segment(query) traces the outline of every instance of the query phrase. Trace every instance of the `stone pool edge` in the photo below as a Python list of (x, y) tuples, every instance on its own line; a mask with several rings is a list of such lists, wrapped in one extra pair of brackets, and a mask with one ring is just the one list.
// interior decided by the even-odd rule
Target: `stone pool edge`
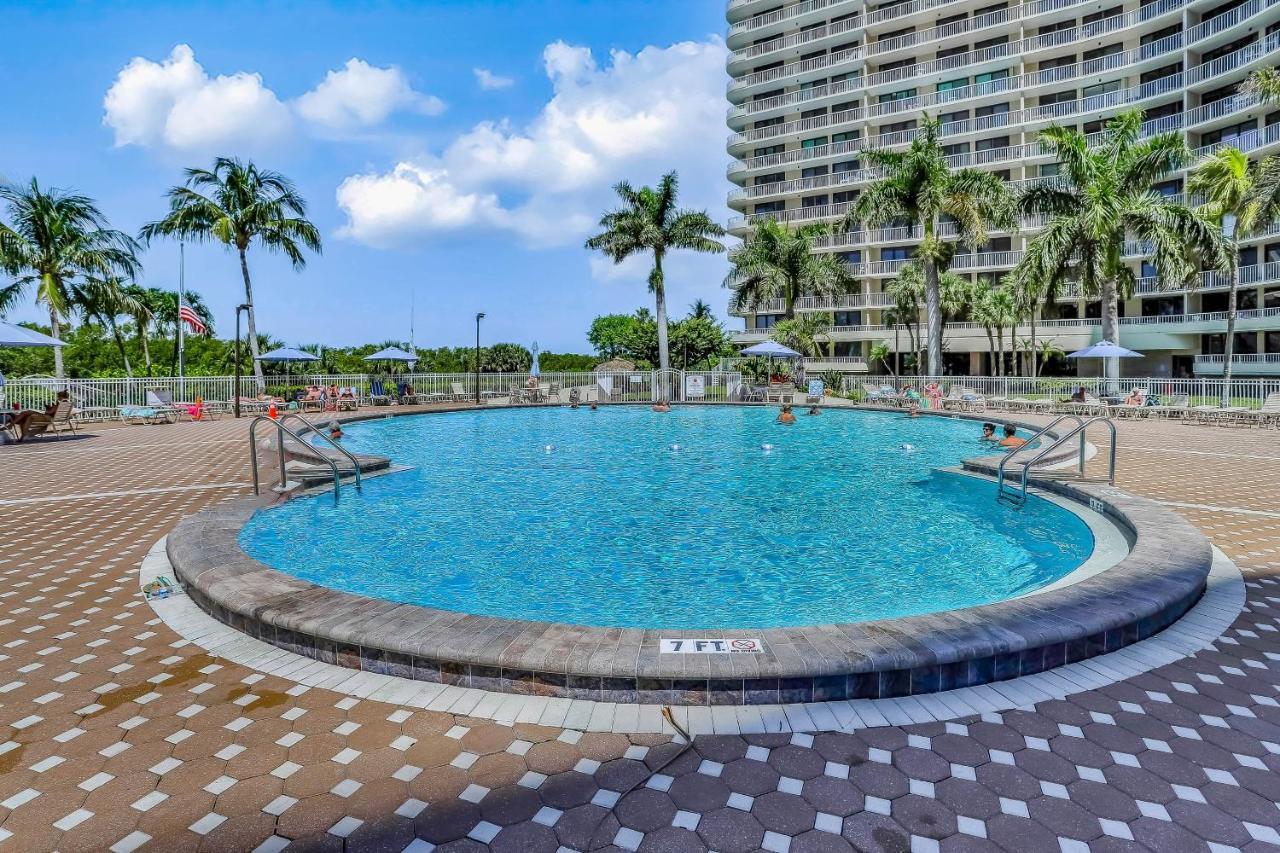
[[(1179, 516), (1153, 502), (1104, 485), (1038, 479), (1036, 486), (1091, 507), (1134, 533), (1134, 549), (1113, 568), (1062, 589), (946, 613), (840, 625), (725, 631), (615, 629), (485, 617), (386, 601), (320, 587), (270, 568), (246, 554), (238, 544), (239, 529), (262, 504), (259, 499), (243, 499), (211, 508), (182, 521), (168, 538), (167, 551), (176, 575), (196, 603), (214, 618), (276, 647), (349, 668), (459, 686), (524, 694), (621, 702), (693, 704), (761, 704), (907, 696), (1007, 680), (1112, 651), (1154, 635), (1184, 614), (1202, 594), (1213, 556), (1208, 541)], [(768, 650), (763, 654), (659, 655), (659, 638), (759, 636)], [(967, 470), (989, 474), (991, 458), (965, 461)]]

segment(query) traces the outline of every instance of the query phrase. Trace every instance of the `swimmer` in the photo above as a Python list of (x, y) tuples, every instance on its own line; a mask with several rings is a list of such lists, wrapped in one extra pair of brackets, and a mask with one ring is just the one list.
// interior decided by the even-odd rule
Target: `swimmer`
[(598, 411), (598, 405), (596, 401), (591, 401), (588, 408), (592, 411)]
[(810, 416), (817, 416), (821, 414), (821, 412), (818, 406), (814, 405), (808, 410), (807, 414)]
[(985, 422), (982, 426), (982, 434), (980, 440), (986, 442), (995, 442), (999, 440), (995, 437), (996, 424), (989, 422)]
[(1024, 439), (1016, 436), (1016, 427), (1012, 424), (1007, 424), (1003, 426), (1004, 438), (999, 442), (1000, 446), (1012, 449), (1023, 447), (1028, 442)]
[(918, 403), (913, 401), (908, 410), (907, 417), (912, 418), (918, 418), (920, 414)]
[(329, 425), (329, 438), (335, 441), (340, 440), (344, 435), (341, 425), (336, 421), (332, 421)]
[(776, 423), (787, 425), (791, 425), (796, 423), (796, 417), (792, 412), (792, 408), (790, 404), (785, 404), (776, 419)]
[(672, 411), (666, 400), (661, 400), (652, 407), (652, 411), (660, 413), (666, 413)]

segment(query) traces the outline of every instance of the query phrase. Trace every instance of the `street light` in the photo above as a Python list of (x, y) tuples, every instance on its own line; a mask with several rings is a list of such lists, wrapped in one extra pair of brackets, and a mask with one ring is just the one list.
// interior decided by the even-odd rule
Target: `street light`
[(234, 418), (238, 419), (241, 413), (240, 402), (241, 369), (240, 330), (240, 321), (241, 313), (249, 311), (251, 307), (248, 303), (236, 306), (235, 357), (235, 386), (233, 390), (234, 404)]
[(486, 315), (482, 312), (476, 313), (476, 336), (475, 365), (476, 383), (475, 402), (478, 407), (481, 403), (480, 379), (481, 365), (480, 342), (480, 322)]

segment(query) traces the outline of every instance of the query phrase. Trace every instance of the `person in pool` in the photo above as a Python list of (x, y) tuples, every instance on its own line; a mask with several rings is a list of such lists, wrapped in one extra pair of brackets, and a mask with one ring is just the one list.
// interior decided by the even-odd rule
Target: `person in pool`
[(785, 404), (776, 419), (776, 423), (786, 425), (791, 425), (796, 423), (796, 418), (792, 411), (792, 406), (789, 404)]
[(918, 402), (913, 401), (908, 409), (906, 417), (911, 418), (918, 418), (920, 415), (920, 408)]
[(336, 421), (332, 421), (329, 426), (329, 438), (332, 440), (337, 441), (344, 437), (344, 433), (340, 424)]
[(995, 434), (996, 426), (994, 423), (988, 422), (982, 424), (982, 430), (981, 441), (988, 442), (997, 442), (998, 440)]
[(598, 405), (596, 401), (591, 401), (588, 408), (592, 411), (597, 411)]
[(814, 405), (810, 407), (807, 413), (810, 416), (816, 416), (821, 415), (821, 411), (818, 405)]
[(1027, 443), (1026, 440), (1016, 435), (1016, 427), (1012, 424), (1007, 424), (1003, 426), (1004, 438), (1000, 440), (999, 444), (1003, 447), (1013, 449), (1022, 447)]
[(652, 407), (652, 411), (660, 413), (666, 413), (672, 411), (667, 401), (661, 400)]

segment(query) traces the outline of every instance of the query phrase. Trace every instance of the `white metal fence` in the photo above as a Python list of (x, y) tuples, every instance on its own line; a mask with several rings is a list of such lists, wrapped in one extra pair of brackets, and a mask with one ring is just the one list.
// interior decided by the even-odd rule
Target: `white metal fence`
[[(538, 378), (536, 394), (528, 393), (529, 373), (481, 373), (478, 391), (485, 402), (507, 403), (527, 400), (568, 403), (576, 394), (577, 400), (622, 403), (651, 402), (661, 399), (686, 403), (736, 401), (742, 399), (747, 384), (736, 370), (688, 371), (633, 370), (616, 372), (544, 372)], [(233, 401), (234, 376), (55, 380), (50, 377), (10, 379), (0, 391), (0, 407), (38, 410), (50, 404), (59, 390), (68, 390), (81, 420), (116, 418), (120, 406), (145, 406), (149, 389), (164, 389), (176, 400)], [(1107, 382), (1101, 378), (953, 376), (846, 376), (842, 390), (858, 397), (864, 384), (902, 389), (909, 384), (919, 388), (933, 381), (946, 390), (958, 384), (990, 397), (1067, 398), (1081, 386), (1099, 397), (1106, 391), (1123, 395), (1138, 387), (1165, 398), (1186, 394), (1194, 403), (1216, 403), (1222, 395), (1224, 380), (1205, 377), (1181, 379), (1159, 378), (1120, 378)], [(354, 387), (365, 400), (378, 384), (387, 395), (397, 396), (403, 385), (428, 398), (470, 400), (476, 396), (476, 374), (456, 373), (406, 373), (392, 377), (373, 374), (313, 374), (265, 377), (267, 393), (290, 400), (307, 385)], [(1232, 378), (1229, 391), (1232, 405), (1258, 409), (1269, 394), (1280, 393), (1280, 377), (1266, 378)], [(256, 382), (251, 375), (240, 379), (240, 396), (250, 398), (258, 395)]]
[[(946, 393), (953, 385), (969, 388), (985, 396), (1066, 399), (1081, 387), (1095, 396), (1126, 395), (1136, 387), (1166, 399), (1185, 394), (1193, 404), (1217, 404), (1224, 389), (1224, 380), (1204, 377), (1176, 379), (1171, 378), (1131, 377), (1114, 379), (1075, 377), (1038, 377), (940, 376), (851, 376), (844, 380), (846, 389), (856, 396), (861, 393), (863, 384), (877, 386), (888, 385), (900, 390), (909, 384), (919, 389), (932, 382), (938, 384)], [(1280, 393), (1280, 377), (1268, 378), (1232, 378), (1230, 385), (1231, 405), (1258, 409), (1269, 394)]]
[[(569, 402), (575, 394), (581, 402), (648, 402), (665, 399), (676, 402), (721, 402), (737, 398), (743, 380), (737, 371), (667, 371), (636, 370), (617, 372), (543, 372), (532, 385), (528, 373), (480, 373), (478, 392), (483, 401), (508, 402), (520, 401)], [(194, 377), (151, 377), (58, 380), (52, 377), (10, 378), (0, 390), (0, 405), (7, 409), (40, 409), (52, 403), (59, 391), (67, 390), (82, 420), (115, 418), (122, 406), (145, 406), (149, 390), (162, 389), (177, 401), (232, 401), (236, 396), (234, 376), (198, 376)], [(405, 389), (428, 399), (473, 400), (477, 395), (477, 376), (473, 373), (342, 374), (306, 374), (265, 376), (266, 393), (292, 401), (308, 385), (354, 387), (359, 397), (366, 400), (374, 389), (396, 398)], [(254, 376), (242, 376), (238, 391), (242, 398), (254, 398), (260, 393)]]

